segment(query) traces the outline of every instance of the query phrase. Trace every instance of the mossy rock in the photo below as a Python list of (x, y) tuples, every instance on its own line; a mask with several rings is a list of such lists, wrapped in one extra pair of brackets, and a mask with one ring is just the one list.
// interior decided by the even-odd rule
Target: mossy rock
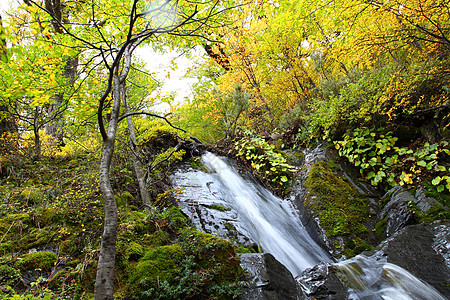
[(0, 243), (0, 255), (11, 252), (15, 250), (17, 245), (11, 241), (8, 241)]
[(131, 242), (128, 246), (126, 250), (126, 256), (127, 256), (129, 261), (138, 261), (144, 254), (145, 248), (141, 245), (135, 242)]
[(180, 230), (180, 243), (158, 247), (147, 252), (138, 263), (136, 269), (130, 276), (125, 295), (127, 299), (231, 299), (231, 295), (236, 295), (240, 285), (238, 280), (243, 273), (233, 247), (231, 243), (208, 234), (203, 233), (193, 228), (185, 228)]
[(20, 273), (18, 270), (11, 266), (4, 264), (0, 266), (0, 285), (3, 286), (14, 286), (18, 283), (20, 282), (21, 278)]
[(21, 195), (22, 199), (28, 201), (26, 202), (36, 204), (39, 203), (43, 203), (46, 197), (45, 196), (43, 192), (38, 189), (33, 187), (28, 187), (22, 191), (20, 195)]
[(56, 209), (47, 209), (42, 211), (39, 215), (39, 222), (41, 227), (46, 226), (54, 225), (61, 222), (64, 219), (62, 214), (61, 213), (61, 212)]
[(49, 272), (57, 260), (56, 254), (52, 252), (46, 251), (41, 251), (33, 253), (27, 254), (22, 256), (21, 260), (16, 261), (15, 266), (24, 272), (39, 269), (41, 269)]
[(31, 224), (31, 217), (29, 214), (25, 213), (20, 213), (16, 214), (10, 214), (6, 215), (1, 218), (0, 219), (0, 232), (7, 232), (9, 229), (10, 231), (15, 229), (15, 227), (20, 227), (22, 228), (27, 225)]
[(175, 206), (171, 206), (163, 212), (163, 217), (167, 218), (169, 222), (169, 226), (172, 230), (176, 230), (180, 228), (182, 228), (188, 225), (188, 220), (184, 214), (176, 207)]
[(134, 211), (132, 212), (127, 212), (127, 216), (126, 220), (123, 221), (126, 223), (133, 223), (134, 221), (134, 231), (138, 234), (142, 234), (151, 233), (155, 231), (157, 227), (156, 228), (155, 222), (152, 221), (154, 220), (149, 219), (146, 213), (138, 211)]
[(38, 246), (47, 245), (52, 242), (55, 235), (55, 233), (47, 229), (49, 228), (32, 228), (32, 229), (27, 232), (27, 233), (23, 235), (22, 239), (19, 240), (18, 246), (19, 246), (23, 249), (28, 249), (33, 248)]
[(169, 234), (165, 231), (161, 230), (157, 230), (157, 231), (151, 234), (146, 234), (144, 237), (143, 243), (152, 247), (155, 247), (167, 245), (170, 243), (170, 239)]
[[(348, 184), (345, 180), (340, 178), (333, 173), (337, 168), (333, 162), (319, 161), (312, 166), (305, 184), (308, 190), (308, 194), (305, 200), (305, 206), (312, 210), (314, 214), (319, 217), (321, 226), (325, 231), (327, 236), (331, 238), (341, 236), (347, 242), (356, 239), (359, 241), (361, 237), (368, 234), (368, 230), (363, 223), (368, 222), (369, 210), (369, 204), (366, 198), (360, 196), (355, 188)], [(354, 248), (342, 245), (346, 249), (352, 249), (351, 256), (359, 253), (361, 248), (369, 248), (364, 246)], [(340, 253), (340, 248), (335, 250)]]
[(212, 235), (198, 231), (197, 229), (188, 227), (180, 232), (182, 240), (183, 250), (194, 255), (200, 268), (207, 269), (215, 269), (215, 276), (218, 281), (229, 281), (235, 279), (237, 274), (240, 270), (239, 260), (232, 244), (230, 241), (224, 240)]
[(73, 254), (77, 251), (78, 243), (73, 239), (70, 238), (64, 241), (59, 244), (59, 255), (62, 256), (69, 256)]
[(174, 284), (176, 279), (180, 272), (180, 266), (183, 256), (181, 247), (178, 243), (173, 245), (163, 246), (155, 248), (147, 252), (138, 263), (136, 269), (130, 277), (128, 286), (127, 287), (127, 297), (135, 299), (151, 299), (149, 298), (145, 298), (145, 292), (148, 291), (157, 289), (161, 282), (167, 282), (170, 284)]
[(231, 209), (227, 207), (221, 206), (223, 205), (215, 204), (211, 204), (213, 205), (209, 205), (208, 207), (215, 210), (222, 211), (220, 212), (230, 211)]
[(117, 204), (118, 207), (123, 207), (127, 208), (129, 205), (134, 199), (133, 195), (127, 191), (124, 192), (115, 196), (115, 197)]

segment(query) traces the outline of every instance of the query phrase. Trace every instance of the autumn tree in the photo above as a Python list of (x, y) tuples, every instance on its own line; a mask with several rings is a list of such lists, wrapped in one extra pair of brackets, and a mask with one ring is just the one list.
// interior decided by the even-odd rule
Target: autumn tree
[[(133, 1), (95, 1), (84, 7), (85, 13), (79, 14), (85, 19), (70, 21), (83, 25), (72, 28), (66, 25), (44, 6), (34, 1), (28, 1), (47, 14), (47, 19), (50, 24), (56, 23), (67, 38), (66, 45), (78, 45), (87, 49), (91, 61), (103, 66), (107, 69), (106, 87), (98, 102), (97, 115), (98, 127), (103, 140), (103, 152), (100, 164), (100, 188), (103, 195), (105, 208), (104, 231), (102, 235), (95, 288), (95, 299), (112, 299), (114, 288), (114, 271), (115, 247), (117, 232), (117, 207), (110, 181), (109, 170), (113, 153), (123, 97), (124, 85), (131, 67), (132, 55), (136, 48), (153, 40), (154, 44), (170, 40), (180, 46), (188, 46), (193, 42), (193, 38), (203, 38), (203, 29), (210, 24), (218, 24), (222, 9), (217, 1), (206, 2), (202, 4), (197, 4), (186, 1), (169, 1), (151, 2), (135, 0)], [(108, 119), (103, 118), (108, 111)]]

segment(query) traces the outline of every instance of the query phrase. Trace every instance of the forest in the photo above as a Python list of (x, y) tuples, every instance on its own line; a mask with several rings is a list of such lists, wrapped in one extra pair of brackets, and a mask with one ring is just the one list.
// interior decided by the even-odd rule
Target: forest
[[(199, 231), (177, 207), (178, 197), (183, 191), (173, 186), (170, 179), (172, 170), (186, 161), (192, 166), (204, 168), (197, 157), (204, 149), (236, 160), (274, 194), (282, 198), (289, 197), (300, 169), (291, 162), (302, 158), (301, 150), (322, 146), (355, 171), (359, 180), (384, 193), (397, 186), (409, 191), (424, 190), (440, 204), (425, 213), (409, 203), (417, 224), (448, 220), (450, 201), (450, 2), (442, 0), (297, 0), (73, 0), (15, 0), (0, 16), (0, 298), (13, 299), (234, 299), (241, 295), (243, 270), (239, 264), (239, 253), (262, 251)], [(178, 52), (190, 58), (194, 49), (203, 51), (203, 60), (187, 67), (185, 76), (196, 79), (191, 96), (164, 93), (161, 88), (164, 84), (136, 53), (139, 49), (148, 49), (155, 53)], [(317, 212), (328, 237), (343, 236), (346, 242), (362, 241), (344, 255), (349, 258), (371, 248), (366, 228), (358, 232), (367, 215), (356, 201), (348, 204), (352, 215), (343, 222), (335, 207), (310, 202), (311, 208)], [(324, 199), (330, 194), (313, 181), (313, 172), (319, 172), (318, 180), (325, 180), (329, 171), (327, 165), (316, 165), (305, 184)], [(170, 81), (170, 71), (180, 67), (171, 62), (164, 81)], [(157, 108), (162, 102), (171, 107), (164, 112)]]

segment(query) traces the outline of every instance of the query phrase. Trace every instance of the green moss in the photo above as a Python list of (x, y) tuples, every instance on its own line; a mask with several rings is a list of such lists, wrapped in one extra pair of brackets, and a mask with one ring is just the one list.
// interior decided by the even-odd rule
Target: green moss
[(136, 269), (130, 276), (124, 298), (131, 299), (231, 299), (231, 295), (238, 294), (239, 286), (238, 280), (242, 273), (239, 263), (231, 243), (201, 232), (193, 228), (185, 228), (180, 230), (180, 242), (175, 244), (157, 247), (147, 252), (138, 263)]
[(79, 263), (80, 265), (81, 261), (80, 259), (75, 259), (73, 260), (67, 261), (66, 264), (66, 268), (75, 268)]
[(218, 204), (213, 204), (208, 206), (209, 208), (217, 210), (223, 212), (231, 210), (231, 209)]
[(73, 254), (77, 249), (78, 243), (73, 239), (70, 238), (60, 243), (59, 248), (59, 255), (64, 256)]
[(129, 205), (134, 199), (134, 197), (128, 192), (127, 191), (115, 196), (115, 197), (117, 204), (118, 207), (122, 207), (127, 208)]
[(51, 279), (48, 284), (48, 287), (53, 290), (57, 290), (64, 282), (66, 278), (67, 274), (67, 271), (63, 269), (59, 271), (51, 278)]
[(3, 255), (1, 254), (12, 252), (16, 247), (15, 243), (14, 243), (11, 241), (8, 241), (0, 243), (0, 255)]
[(16, 261), (15, 265), (22, 271), (26, 271), (38, 269), (42, 269), (48, 271), (50, 271), (53, 266), (57, 260), (56, 254), (52, 252), (46, 251), (40, 251), (34, 253), (26, 254), (22, 256), (21, 260)]
[(386, 220), (384, 219), (376, 223), (375, 228), (375, 233), (376, 233), (378, 237), (383, 238), (385, 236), (386, 224)]
[(137, 298), (144, 297), (143, 292), (147, 290), (156, 289), (159, 287), (160, 283), (165, 281), (171, 284), (175, 283), (177, 276), (180, 272), (180, 265), (183, 256), (180, 244), (171, 245), (158, 247), (147, 252), (137, 265), (136, 269), (130, 277), (129, 284), (127, 288), (127, 296), (130, 298)]
[(169, 226), (172, 230), (180, 228), (187, 226), (188, 222), (188, 220), (178, 208), (174, 206), (171, 206), (163, 212), (163, 217), (167, 218), (168, 222), (169, 222)]
[(145, 251), (143, 246), (135, 242), (131, 242), (128, 246), (126, 250), (126, 256), (127, 256), (129, 261), (136, 261), (144, 255), (144, 251)]
[(153, 247), (162, 246), (166, 245), (170, 243), (170, 238), (168, 233), (162, 230), (157, 230), (157, 231), (151, 234), (146, 234), (144, 237), (143, 242), (147, 245), (149, 245)]
[(32, 228), (31, 230), (27, 231), (19, 241), (18, 246), (19, 246), (23, 249), (29, 249), (34, 247), (43, 245), (47, 245), (52, 241), (55, 236), (55, 231), (48, 230), (48, 228)]
[(32, 187), (28, 187), (21, 192), (21, 197), (28, 202), (33, 203), (41, 203), (45, 200), (45, 196), (39, 189)]
[(3, 286), (15, 286), (20, 281), (21, 277), (19, 271), (11, 266), (4, 264), (6, 265), (0, 265), (0, 285)]
[(248, 248), (241, 246), (239, 246), (235, 248), (235, 252), (238, 253), (251, 253), (251, 252)]
[[(309, 193), (305, 201), (305, 206), (310, 207), (319, 218), (321, 225), (329, 237), (344, 236), (345, 242), (352, 243), (352, 238), (357, 238), (368, 233), (367, 228), (363, 225), (369, 215), (369, 204), (366, 198), (360, 197), (355, 188), (342, 179), (337, 177), (333, 172), (336, 168), (335, 164), (323, 161), (314, 164), (309, 173), (306, 182)], [(357, 249), (359, 252), (360, 247), (347, 247), (349, 249)]]

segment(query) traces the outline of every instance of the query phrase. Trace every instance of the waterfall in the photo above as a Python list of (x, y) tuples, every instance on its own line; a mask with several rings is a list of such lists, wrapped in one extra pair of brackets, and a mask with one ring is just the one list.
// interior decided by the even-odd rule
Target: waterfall
[[(429, 299), (436, 300), (445, 299), (434, 288), (418, 279), (408, 272), (400, 267), (385, 261), (379, 257), (367, 257), (359, 255), (352, 259), (331, 265), (331, 256), (311, 238), (301, 221), (300, 217), (290, 201), (278, 198), (265, 188), (250, 175), (245, 173), (241, 174), (237, 168), (230, 164), (226, 160), (211, 153), (207, 153), (202, 156), (201, 160), (208, 173), (198, 170), (188, 169), (180, 170), (172, 176), (175, 187), (184, 189), (183, 193), (177, 196), (180, 200), (180, 207), (188, 216), (191, 212), (195, 225), (212, 233), (222, 235), (217, 220), (221, 217), (235, 222), (236, 228), (243, 234), (259, 244), (264, 252), (270, 253), (279, 261), (289, 269), (294, 277), (299, 276), (303, 271), (316, 265), (321, 262), (327, 262), (339, 275), (342, 281), (350, 286), (349, 299)], [(231, 210), (225, 217), (223, 212), (217, 210), (210, 214), (210, 218), (201, 224), (199, 210), (217, 203), (226, 207)]]
[[(220, 201), (226, 206), (236, 211), (238, 215), (239, 225), (251, 239), (257, 242), (265, 252), (269, 252), (289, 269), (295, 277), (306, 269), (312, 267), (322, 261), (330, 261), (330, 255), (316, 244), (303, 226), (299, 217), (288, 201), (276, 197), (251, 177), (245, 178), (239, 174), (237, 169), (229, 165), (221, 158), (211, 153), (207, 153), (202, 156), (202, 163), (208, 169), (210, 177), (206, 178), (199, 172), (190, 173), (185, 180), (190, 181), (183, 184), (187, 186), (193, 183), (197, 186), (201, 184), (201, 179), (207, 180), (202, 184), (207, 186), (209, 190), (216, 189), (215, 196), (219, 193)], [(179, 183), (180, 178), (174, 180)]]

